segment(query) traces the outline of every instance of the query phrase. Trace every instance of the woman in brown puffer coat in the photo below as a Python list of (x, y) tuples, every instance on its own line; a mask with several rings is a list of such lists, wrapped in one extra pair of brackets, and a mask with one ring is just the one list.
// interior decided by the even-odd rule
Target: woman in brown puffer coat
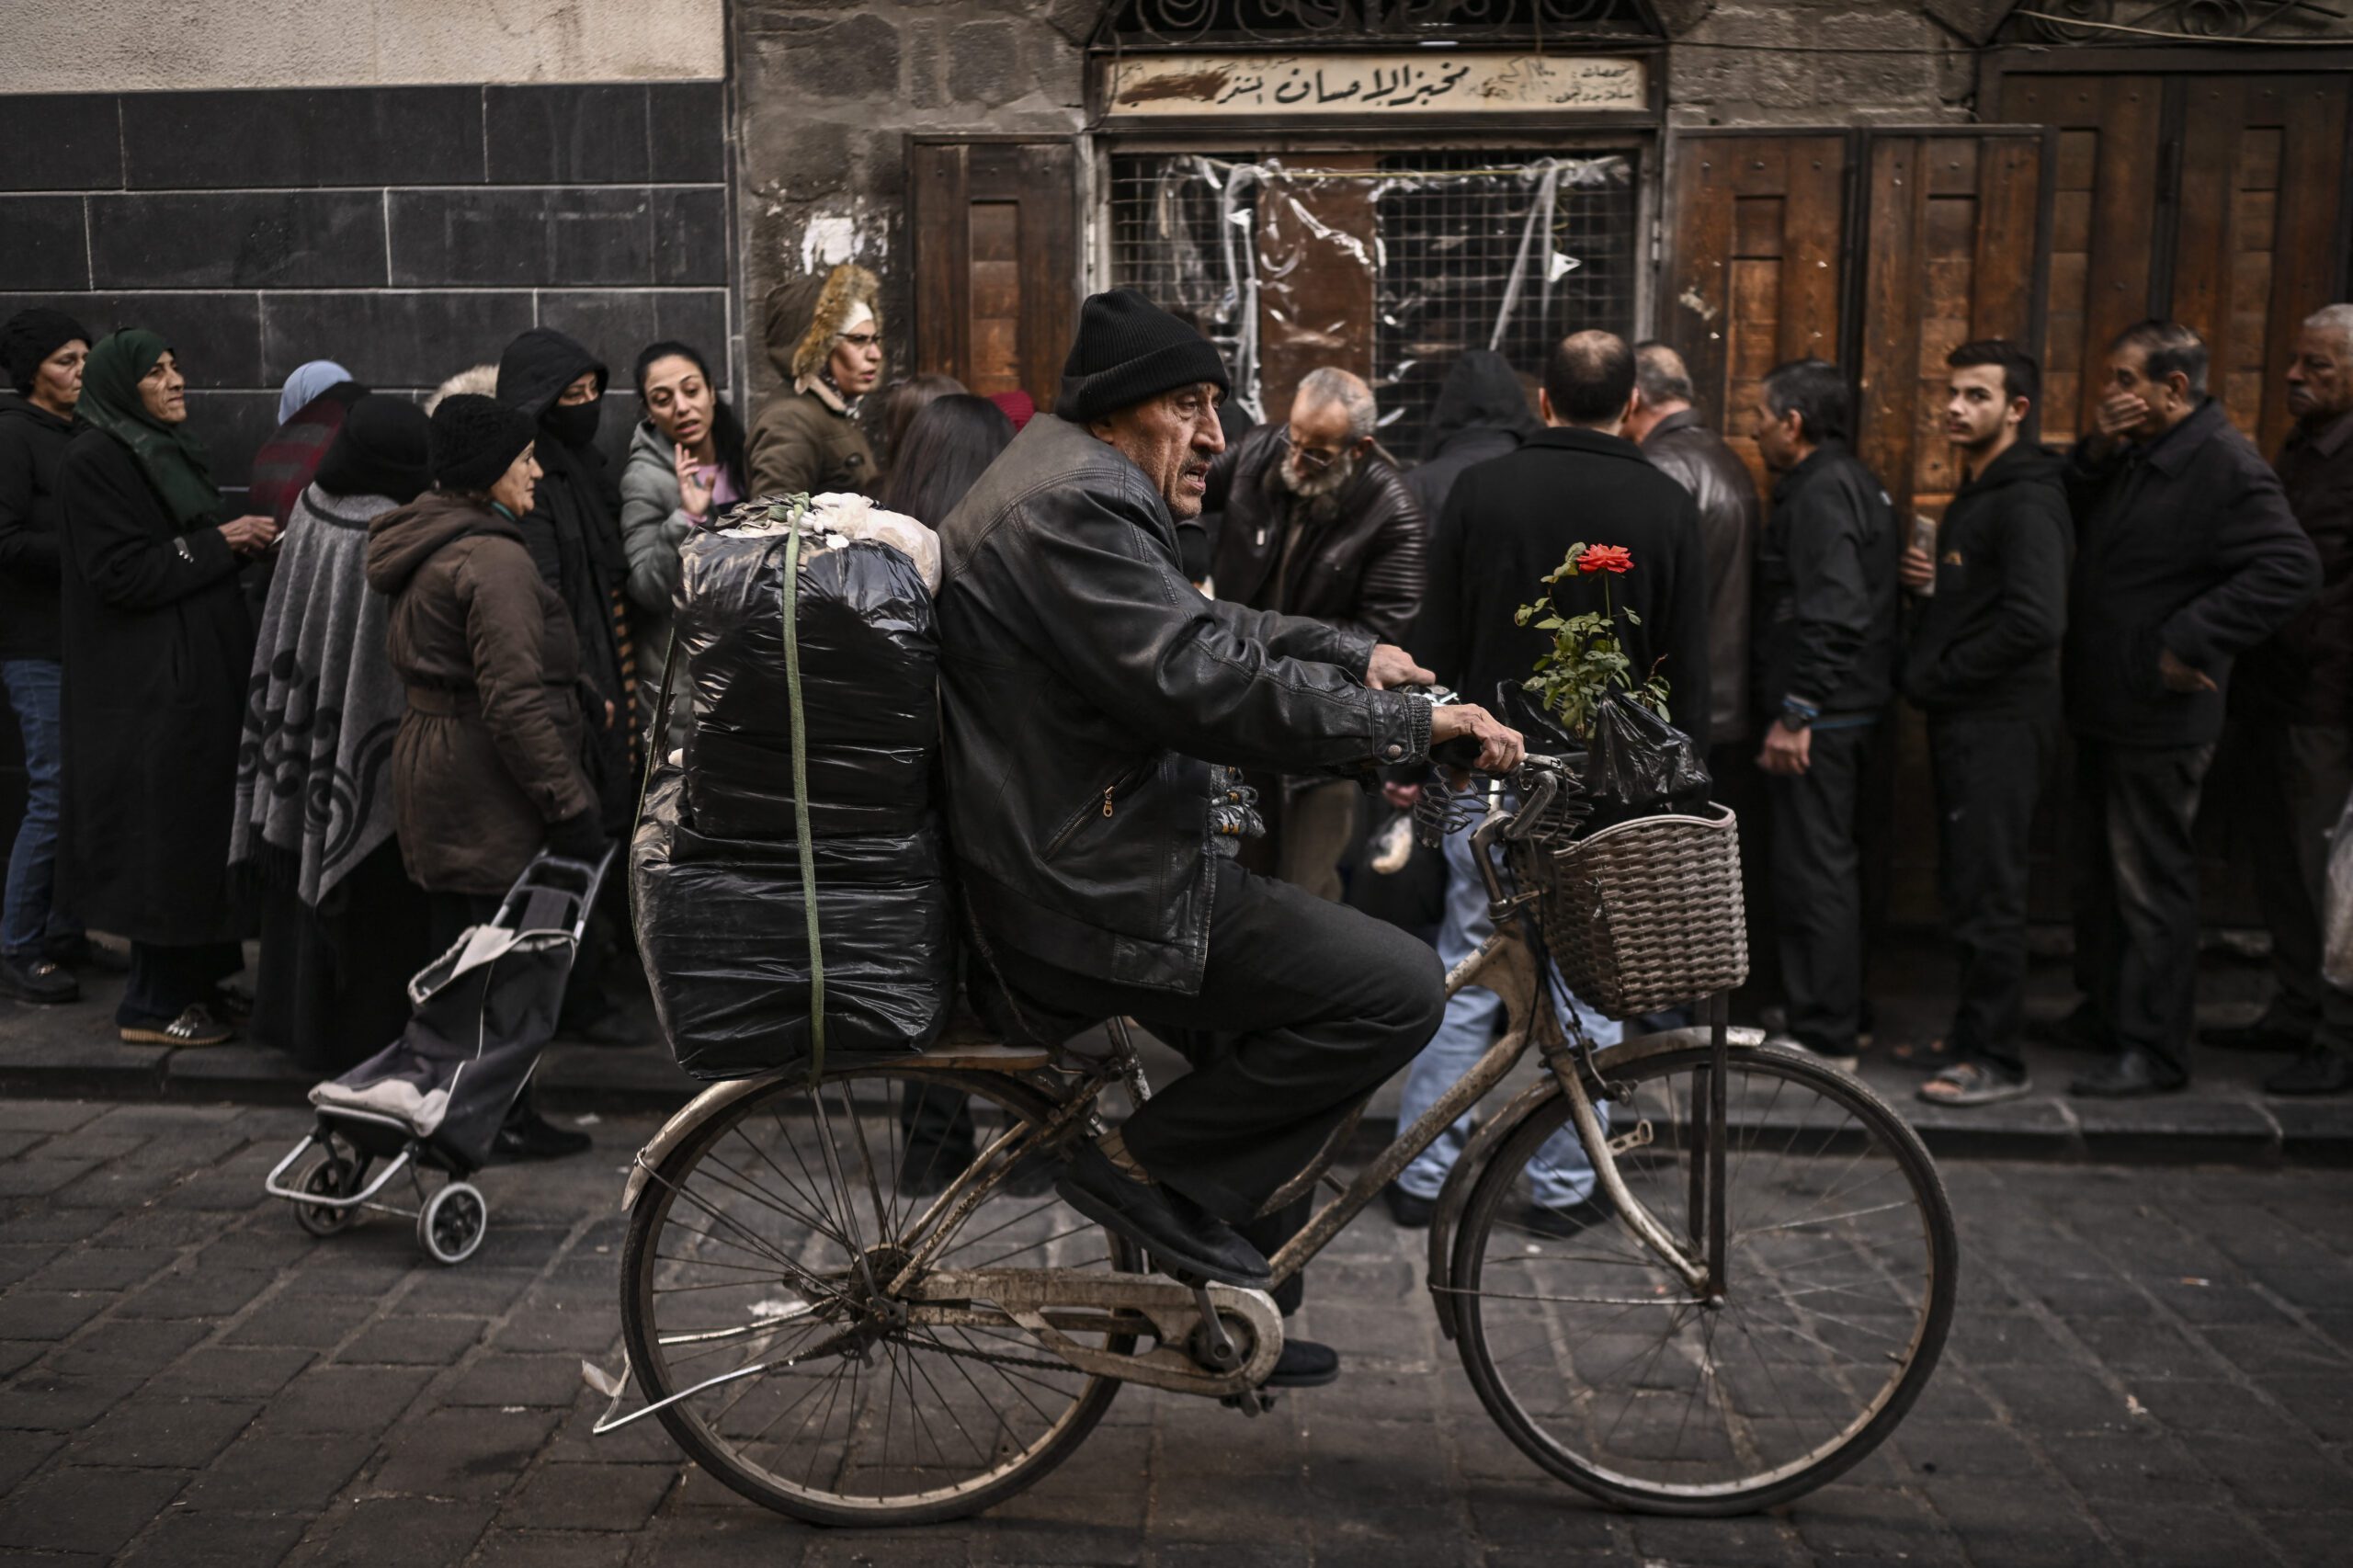
[[(536, 429), (529, 416), (483, 396), (459, 394), (443, 400), (431, 416), (428, 446), (436, 489), (369, 525), (367, 582), (392, 599), (387, 639), (390, 660), (405, 687), (407, 707), (393, 749), (394, 812), (404, 861), (411, 879), (428, 892), (437, 951), (494, 915), (506, 892), (542, 845), (559, 855), (594, 861), (607, 847), (596, 799), (585, 770), (579, 650), (570, 614), (534, 565), (517, 519), (530, 512), (540, 471), (532, 453)], [(586, 1149), (586, 1136), (548, 1124), (525, 1096), (511, 1109), (494, 1147), (503, 1158), (547, 1157)]]
[(437, 936), (449, 937), (491, 914), (542, 843), (559, 853), (593, 860), (605, 846), (581, 758), (585, 736), (576, 640), (567, 610), (531, 562), (517, 519), (530, 509), (538, 473), (529, 417), (484, 397), (459, 394), (438, 406), (429, 427), (435, 490), (372, 523), (366, 566), (369, 586), (392, 598), (387, 647), (406, 691), (408, 707), (393, 750), (395, 812), (404, 863), (412, 879), (435, 897)]

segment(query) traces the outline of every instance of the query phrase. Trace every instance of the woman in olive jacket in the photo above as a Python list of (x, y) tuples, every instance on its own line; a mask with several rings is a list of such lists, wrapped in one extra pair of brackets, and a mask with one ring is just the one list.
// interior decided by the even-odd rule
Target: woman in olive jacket
[(605, 847), (595, 799), (582, 764), (585, 737), (577, 642), (569, 613), (531, 561), (518, 520), (530, 510), (538, 473), (530, 417), (485, 397), (458, 394), (438, 405), (429, 428), (435, 490), (371, 523), (367, 566), (369, 585), (392, 598), (387, 648), (408, 698), (392, 759), (397, 831), (408, 874), (433, 897), (435, 937), (445, 943), (490, 915), (542, 844), (562, 854), (593, 860)]

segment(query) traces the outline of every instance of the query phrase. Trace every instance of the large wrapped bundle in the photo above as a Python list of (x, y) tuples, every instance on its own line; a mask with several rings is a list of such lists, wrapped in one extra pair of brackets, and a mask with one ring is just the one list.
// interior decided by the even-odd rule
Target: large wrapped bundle
[[(806, 1061), (811, 1046), (812, 978), (797, 843), (790, 839), (726, 839), (705, 835), (687, 822), (685, 782), (670, 771), (650, 790), (632, 847), (631, 869), (639, 941), (661, 1023), (681, 1066), (702, 1079), (746, 1076)], [(812, 841), (824, 975), (827, 1053), (906, 1051), (926, 1046), (949, 1014), (954, 994), (940, 841), (936, 824), (904, 836), (854, 835)]]
[[(804, 542), (797, 606), (812, 831), (820, 835), (915, 833), (928, 808), (929, 763), (938, 740), (937, 653), (930, 597), (918, 564), (899, 549), (875, 539), (849, 539), (829, 549), (821, 538)], [(782, 591), (787, 540), (784, 533), (730, 530), (689, 536), (683, 547), (677, 650), (688, 660), (694, 711), (686, 749), (688, 801), (699, 830), (725, 836), (784, 837), (795, 833)]]
[(783, 607), (790, 537), (763, 503), (738, 509), (721, 531), (690, 536), (683, 547), (676, 672), (693, 699), (684, 747), (656, 771), (631, 850), (637, 935), (661, 1020), (681, 1066), (706, 1079), (744, 1076), (804, 1062), (813, 1047), (813, 980), (794, 796), (793, 711), (785, 639), (797, 634), (810, 843), (823, 965), (826, 1052), (913, 1051), (928, 1043), (950, 1011), (953, 979), (942, 846), (928, 791), (937, 742), (936, 652), (929, 587), (938, 571), (937, 541), (912, 521), (873, 512), (860, 498), (819, 497), (801, 537), (791, 624)]

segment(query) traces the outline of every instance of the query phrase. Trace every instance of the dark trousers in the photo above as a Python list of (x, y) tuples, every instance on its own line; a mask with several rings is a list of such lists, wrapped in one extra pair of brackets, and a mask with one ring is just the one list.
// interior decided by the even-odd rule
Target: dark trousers
[(1416, 1054), (1434, 1034), (1444, 1011), (1443, 975), (1433, 949), (1392, 926), (1220, 858), (1213, 863), (1215, 884), (1205, 973), (1199, 992), (1188, 994), (1124, 984), (1054, 968), (997, 945), (995, 957), (1008, 987), (1054, 1011), (1094, 1018), (1129, 1015), (1186, 1055), (1194, 1070), (1154, 1096), (1125, 1125), (1125, 1145), (1151, 1176), (1232, 1224), (1245, 1225), (1268, 1196), (1311, 1162), (1347, 1112)]
[(2271, 963), (2277, 985), (2264, 1019), (2265, 1027), (2342, 1052), (2353, 1051), (2353, 995), (2325, 983), (2320, 971), (2329, 841), (2353, 787), (2353, 733), (2343, 727), (2245, 722), (2235, 726), (2230, 741), (2252, 755), (2245, 814), (2248, 849), (2259, 906), (2272, 939)]
[(1773, 837), (1770, 865), (1790, 1034), (1813, 1050), (1837, 1056), (1854, 1053), (1862, 1000), (1862, 881), (1857, 831), (1861, 778), (1878, 730), (1876, 724), (1813, 730), (1807, 771), (1797, 776), (1768, 776)]
[(2143, 1049), (2185, 1074), (2194, 1010), (2198, 923), (2198, 873), (2192, 829), (2213, 746), (2137, 747), (2079, 738), (2075, 761), (2076, 870), (2075, 888), (2076, 976), (2095, 1017), (2121, 1050)]
[(2026, 1072), (2018, 1040), (2028, 961), (2027, 936), (2029, 841), (2040, 785), (2055, 739), (2055, 720), (1930, 716), (1927, 729), (1939, 818), (1939, 891), (1949, 928), (1959, 955), (1958, 1003), (1948, 1042), (1956, 1060), (1991, 1064), (2015, 1080)]
[(132, 941), (127, 984), (117, 1012), (119, 1027), (174, 1020), (190, 1005), (210, 1002), (217, 984), (243, 968), (244, 960), (241, 946), (233, 942), (185, 945), (165, 945)]

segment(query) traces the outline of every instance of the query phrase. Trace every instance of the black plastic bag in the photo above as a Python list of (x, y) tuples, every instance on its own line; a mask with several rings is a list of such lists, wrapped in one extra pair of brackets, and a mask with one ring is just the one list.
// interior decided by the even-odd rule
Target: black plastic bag
[[(813, 985), (797, 843), (722, 837), (699, 831), (683, 778), (670, 768), (650, 789), (631, 848), (631, 869), (638, 941), (660, 1021), (681, 1068), (704, 1080), (740, 1077), (804, 1063), (811, 1052)], [(941, 835), (928, 819), (908, 835), (821, 836), (812, 846), (824, 974), (826, 1054), (907, 1052), (927, 1046), (949, 1016), (954, 997), (954, 969)]]
[(1711, 796), (1712, 782), (1696, 743), (1650, 710), (1623, 697), (1612, 694), (1598, 705), (1586, 751), (1583, 790), (1594, 806), (1584, 831), (1588, 833), (1639, 816), (1692, 812), (1704, 805)]
[[(813, 835), (907, 836), (922, 831), (928, 817), (930, 765), (938, 737), (937, 648), (931, 599), (917, 566), (897, 549), (876, 540), (854, 540), (833, 549), (807, 549), (805, 540), (796, 598), (811, 826)], [(686, 745), (688, 810), (698, 830), (722, 837), (794, 838), (792, 753), (782, 597), (787, 534), (692, 534), (683, 545), (677, 648), (689, 669), (694, 713)]]

